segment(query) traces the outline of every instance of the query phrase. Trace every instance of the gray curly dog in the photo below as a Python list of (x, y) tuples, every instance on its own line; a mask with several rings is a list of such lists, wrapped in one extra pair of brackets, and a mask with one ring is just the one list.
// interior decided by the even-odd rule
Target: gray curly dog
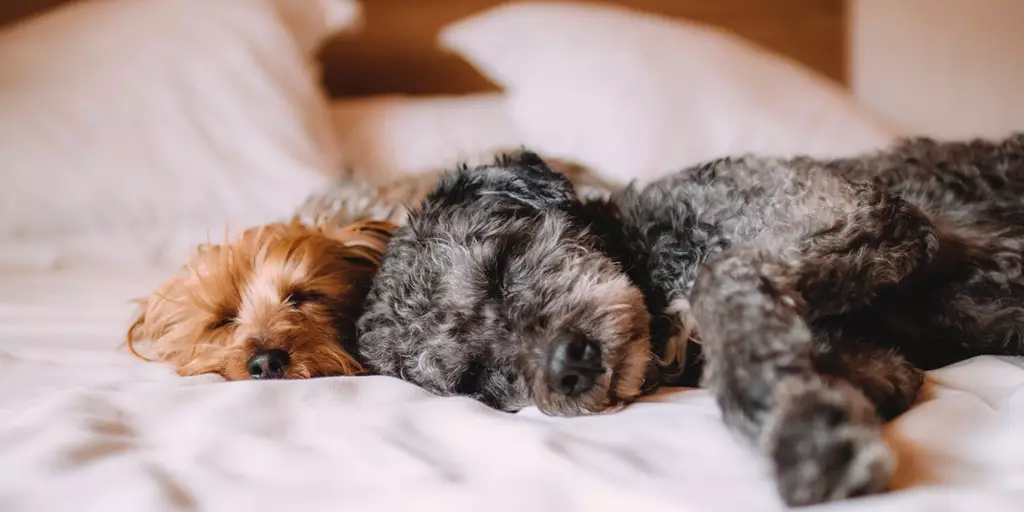
[(847, 159), (828, 160), (745, 157), (719, 159), (673, 174), (643, 187), (627, 187), (605, 200), (580, 200), (565, 177), (529, 151), (512, 154), (490, 165), (459, 169), (446, 175), (393, 237), (359, 323), (359, 356), (370, 369), (409, 380), (439, 395), (467, 395), (506, 412), (533, 405), (548, 414), (569, 416), (613, 411), (656, 386), (701, 383), (715, 396), (726, 424), (751, 442), (770, 462), (783, 501), (795, 506), (884, 491), (890, 483), (895, 458), (882, 439), (881, 424), (912, 406), (927, 370), (981, 354), (1024, 355), (1024, 137), (1023, 133), (1000, 141), (941, 142), (923, 138), (904, 140), (885, 151)]

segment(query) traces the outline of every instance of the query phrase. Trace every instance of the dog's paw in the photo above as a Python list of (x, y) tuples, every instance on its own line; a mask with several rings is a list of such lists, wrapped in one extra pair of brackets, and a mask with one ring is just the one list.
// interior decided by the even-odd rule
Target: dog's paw
[(808, 505), (881, 492), (888, 489), (895, 466), (894, 456), (882, 438), (881, 424), (874, 409), (862, 394), (851, 387), (843, 385), (838, 387), (810, 390), (793, 397), (777, 418), (768, 449), (777, 487), (783, 500), (790, 506)]

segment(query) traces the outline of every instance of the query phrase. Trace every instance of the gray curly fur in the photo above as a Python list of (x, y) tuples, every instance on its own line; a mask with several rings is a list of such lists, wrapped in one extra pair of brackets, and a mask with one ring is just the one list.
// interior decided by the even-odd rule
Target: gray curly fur
[[(420, 173), (398, 176), (385, 181), (372, 180), (370, 172), (346, 172), (344, 178), (333, 181), (326, 188), (309, 196), (294, 212), (294, 217), (305, 224), (314, 225), (333, 225), (344, 226), (358, 221), (371, 220), (385, 221), (400, 225), (406, 223), (409, 206), (418, 204), (433, 190), (444, 171), (432, 170)], [(620, 190), (623, 186), (603, 179), (585, 166), (567, 160), (550, 158), (546, 161), (552, 169), (565, 175), (572, 183), (578, 196), (585, 199), (607, 199), (613, 191)]]
[[(702, 382), (716, 398), (726, 424), (751, 442), (769, 461), (783, 500), (795, 506), (879, 492), (888, 487), (895, 462), (881, 435), (881, 422), (905, 411), (915, 400), (926, 370), (980, 354), (1024, 354), (1024, 134), (999, 141), (940, 142), (922, 138), (903, 141), (884, 152), (840, 160), (739, 157), (712, 161), (600, 200), (581, 202), (567, 182), (531, 153), (517, 154), (491, 165), (459, 170), (444, 178), (392, 240), (359, 324), (361, 359), (373, 369), (410, 380), (440, 395), (469, 395), (502, 410), (515, 410), (532, 403), (548, 414), (571, 415), (611, 411), (655, 385), (689, 383), (703, 370)], [(568, 397), (553, 391), (545, 374), (554, 347), (566, 339), (587, 338), (599, 348), (603, 372), (589, 391)]]

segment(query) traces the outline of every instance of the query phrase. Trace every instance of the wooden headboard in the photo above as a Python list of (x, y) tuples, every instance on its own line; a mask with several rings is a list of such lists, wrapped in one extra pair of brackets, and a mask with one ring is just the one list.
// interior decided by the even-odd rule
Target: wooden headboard
[[(497, 89), (467, 63), (436, 48), (436, 37), (440, 28), (450, 22), (505, 2), (501, 0), (361, 0), (364, 12), (364, 26), (361, 33), (337, 38), (326, 46), (321, 54), (325, 62), (325, 82), (332, 96), (356, 96), (386, 93), (428, 94), (454, 94)], [(788, 56), (843, 84), (847, 83), (847, 0), (598, 0), (679, 18), (689, 19), (725, 28), (765, 47)], [(0, 0), (0, 23), (7, 22), (69, 0)]]

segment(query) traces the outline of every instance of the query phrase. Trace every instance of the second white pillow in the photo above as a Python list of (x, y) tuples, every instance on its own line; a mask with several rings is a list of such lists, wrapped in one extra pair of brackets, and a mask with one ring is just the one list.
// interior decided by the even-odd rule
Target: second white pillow
[(525, 144), (552, 156), (572, 157), (619, 180), (646, 179), (713, 157), (746, 152), (832, 156), (854, 153), (888, 144), (895, 133), (861, 107), (844, 90), (790, 60), (777, 56), (723, 31), (617, 7), (579, 4), (525, 2), (498, 7), (452, 24), (441, 33), (442, 44), (465, 58), (509, 91), (509, 112)]
[(453, 167), (460, 163), (477, 163), (491, 158), (495, 152), (514, 148), (522, 144), (507, 113), (506, 97), (499, 93), (482, 93), (460, 96), (437, 96), (417, 97), (397, 95), (387, 95), (337, 100), (332, 103), (332, 112), (346, 168), (369, 179), (388, 180), (396, 176)]

